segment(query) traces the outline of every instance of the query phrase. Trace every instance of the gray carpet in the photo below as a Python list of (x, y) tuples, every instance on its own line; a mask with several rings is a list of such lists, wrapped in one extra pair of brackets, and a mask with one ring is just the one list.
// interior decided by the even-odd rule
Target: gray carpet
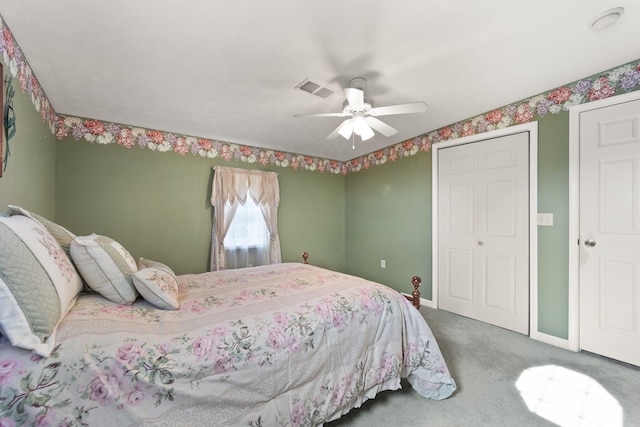
[[(421, 311), (432, 329), (458, 388), (452, 396), (442, 402), (421, 398), (404, 379), (401, 390), (384, 392), (336, 421), (324, 425), (330, 427), (349, 426), (358, 427), (391, 426), (602, 426), (610, 427), (640, 426), (640, 368), (585, 352), (576, 353), (532, 340), (526, 336), (447, 312), (423, 307)], [(527, 401), (537, 414), (529, 410), (520, 392), (525, 386), (528, 390)]]

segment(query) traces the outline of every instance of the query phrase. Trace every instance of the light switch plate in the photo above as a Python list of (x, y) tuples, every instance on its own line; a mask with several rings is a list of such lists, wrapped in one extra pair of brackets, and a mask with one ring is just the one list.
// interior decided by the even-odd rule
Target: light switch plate
[(538, 213), (538, 225), (541, 226), (553, 226), (553, 213)]

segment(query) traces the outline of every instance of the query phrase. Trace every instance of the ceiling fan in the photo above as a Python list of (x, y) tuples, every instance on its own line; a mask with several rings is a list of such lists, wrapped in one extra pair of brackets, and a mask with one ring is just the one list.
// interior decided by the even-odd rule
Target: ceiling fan
[(296, 114), (292, 117), (300, 118), (309, 117), (347, 117), (326, 139), (334, 139), (339, 135), (348, 140), (356, 135), (360, 136), (363, 141), (372, 138), (375, 134), (374, 130), (387, 137), (397, 134), (397, 130), (375, 117), (383, 116), (425, 112), (427, 108), (427, 104), (423, 102), (418, 102), (379, 107), (375, 108), (372, 100), (365, 95), (366, 79), (362, 77), (356, 77), (351, 80), (348, 87), (344, 89), (346, 99), (343, 104), (343, 111), (338, 113), (324, 113)]

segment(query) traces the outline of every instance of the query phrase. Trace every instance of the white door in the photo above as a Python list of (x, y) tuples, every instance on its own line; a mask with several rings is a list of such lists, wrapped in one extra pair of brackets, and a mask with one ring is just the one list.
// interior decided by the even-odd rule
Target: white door
[(636, 100), (580, 113), (580, 273), (580, 345), (582, 349), (640, 366), (640, 100)]
[(439, 307), (446, 310), (528, 335), (529, 325), (529, 132), (524, 132), (497, 138), (440, 149), (438, 155), (438, 263)]

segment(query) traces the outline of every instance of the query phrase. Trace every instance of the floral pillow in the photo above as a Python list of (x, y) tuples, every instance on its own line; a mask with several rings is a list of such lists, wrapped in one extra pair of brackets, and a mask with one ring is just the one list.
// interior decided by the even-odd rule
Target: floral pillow
[(167, 271), (166, 269), (154, 267), (148, 267), (139, 270), (132, 275), (134, 285), (142, 297), (151, 304), (159, 308), (168, 310), (179, 308), (178, 293), (178, 284), (175, 276), (171, 270)]
[(33, 219), (41, 223), (61, 246), (67, 255), (70, 256), (70, 245), (72, 241), (76, 236), (68, 230), (60, 225), (45, 218), (33, 212), (31, 212), (19, 206), (9, 205), (9, 209), (8, 211), (10, 215), (22, 215)]
[(95, 234), (87, 236), (78, 236), (71, 242), (71, 256), (79, 272), (89, 287), (111, 301), (121, 304), (132, 304), (137, 297), (137, 292), (133, 284), (131, 275), (138, 270), (135, 260), (123, 246), (111, 238)]
[(172, 275), (175, 276), (175, 274), (173, 270), (168, 266), (160, 262), (147, 259), (140, 257), (138, 263), (138, 269), (140, 270), (151, 267), (160, 269), (166, 271)]
[(77, 296), (82, 290), (82, 280), (68, 257), (60, 245), (41, 223), (27, 216), (21, 215), (15, 215), (8, 217), (0, 217), (0, 334), (5, 336), (13, 346), (31, 350), (42, 357), (48, 357), (55, 346), (55, 332), (57, 325), (74, 303)]

